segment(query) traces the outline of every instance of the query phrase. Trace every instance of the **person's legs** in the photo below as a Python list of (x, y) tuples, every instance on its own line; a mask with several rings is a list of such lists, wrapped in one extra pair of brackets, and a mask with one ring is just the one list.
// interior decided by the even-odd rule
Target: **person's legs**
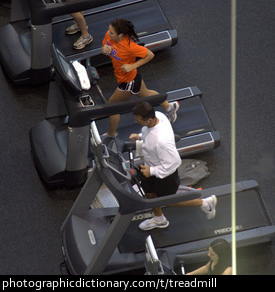
[(66, 34), (71, 35), (76, 33), (80, 31), (81, 32), (81, 36), (78, 39), (73, 45), (74, 49), (82, 49), (93, 41), (93, 37), (89, 34), (88, 29), (88, 28), (84, 15), (84, 11), (80, 11), (82, 12), (77, 12), (71, 13), (71, 15), (74, 19), (75, 23), (66, 29)]
[(212, 195), (212, 196), (202, 199), (196, 199), (183, 202), (181, 202), (169, 205), (171, 207), (200, 207), (207, 215), (207, 219), (211, 219), (215, 217), (216, 211), (217, 200), (216, 196)]
[[(154, 176), (150, 176), (148, 179), (144, 176), (141, 177), (141, 186), (143, 189), (147, 198), (149, 199), (156, 198), (162, 195), (171, 194), (176, 192), (178, 187), (178, 175), (177, 171), (168, 177), (163, 179), (157, 178)], [(152, 209), (154, 217), (146, 220), (139, 224), (139, 228), (142, 230), (150, 230), (156, 228), (166, 228), (169, 226), (169, 222), (163, 214), (161, 207), (155, 207)]]
[(136, 95), (139, 97), (145, 97), (149, 96), (158, 95), (159, 93), (157, 91), (153, 90), (149, 90), (146, 86), (144, 81), (142, 78), (141, 83), (141, 85), (139, 93)]
[(203, 200), (201, 199), (195, 199), (193, 200), (182, 202), (177, 203), (169, 205), (169, 206), (174, 207), (201, 207), (203, 203)]
[[(163, 215), (161, 207), (156, 207), (152, 208), (152, 210), (154, 214), (154, 216), (161, 216)], [(153, 198), (157, 198), (157, 195), (154, 193), (147, 193), (145, 194), (146, 198), (150, 199)]]
[(80, 12), (76, 12), (71, 14), (80, 30), (83, 37), (88, 38), (90, 36), (89, 34), (87, 25), (86, 21), (84, 17), (84, 12), (82, 11)]
[[(215, 217), (217, 201), (216, 196), (212, 195), (213, 196), (203, 199), (196, 199), (192, 200), (169, 205), (169, 207), (200, 207), (202, 211), (203, 211), (207, 214), (207, 219), (211, 219)], [(156, 228), (165, 228), (169, 226), (169, 222), (163, 214), (161, 208), (157, 207), (159, 208), (153, 208), (154, 217), (146, 220), (141, 223), (140, 222), (139, 228), (142, 230), (150, 230)]]
[[(177, 102), (178, 101), (169, 103), (166, 99), (164, 102), (160, 104), (167, 112), (168, 117), (171, 123), (175, 122), (177, 118), (177, 116), (176, 112), (179, 108), (179, 103)], [(140, 91), (137, 95), (139, 97), (144, 97), (156, 95), (160, 94), (157, 91), (148, 89), (146, 86), (144, 81), (142, 79)]]
[[(121, 101), (128, 101), (131, 96), (131, 92), (127, 91), (122, 91), (117, 88), (113, 94), (110, 98), (108, 102), (109, 103)], [(118, 114), (119, 115), (114, 115), (109, 117), (109, 129), (107, 133), (109, 135), (115, 137), (116, 135), (117, 128), (120, 120), (120, 115)]]
[[(141, 185), (148, 199), (174, 194), (177, 192), (180, 182), (177, 170), (175, 172), (168, 176), (162, 179), (158, 178), (154, 176), (147, 178), (143, 176), (141, 178)], [(206, 198), (200, 199), (196, 199), (177, 203), (168, 205), (170, 207), (200, 207), (202, 211), (206, 213), (208, 219), (215, 218), (217, 201), (216, 196), (212, 195), (212, 196)], [(168, 227), (169, 223), (163, 214), (161, 209), (161, 207), (153, 208), (154, 217), (146, 220), (142, 222), (138, 227), (142, 230), (149, 230), (155, 228), (164, 228)]]

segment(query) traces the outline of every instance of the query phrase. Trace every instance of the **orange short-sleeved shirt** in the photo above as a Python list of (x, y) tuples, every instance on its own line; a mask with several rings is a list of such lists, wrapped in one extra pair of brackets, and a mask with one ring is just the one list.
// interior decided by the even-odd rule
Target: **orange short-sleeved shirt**
[(136, 77), (137, 71), (136, 69), (129, 72), (126, 72), (121, 69), (122, 64), (132, 64), (136, 62), (136, 57), (144, 58), (147, 54), (148, 49), (145, 47), (139, 45), (132, 40), (128, 37), (124, 37), (124, 40), (118, 42), (110, 39), (108, 32), (108, 30), (102, 43), (104, 47), (106, 44), (112, 47), (111, 55), (109, 55), (112, 61), (114, 72), (116, 78), (118, 83), (123, 83), (123, 82), (127, 83), (132, 81)]

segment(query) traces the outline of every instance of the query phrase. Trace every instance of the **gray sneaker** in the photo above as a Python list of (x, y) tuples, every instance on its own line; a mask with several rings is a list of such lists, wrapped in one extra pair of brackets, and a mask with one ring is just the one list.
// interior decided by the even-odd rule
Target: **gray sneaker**
[(80, 36), (76, 42), (75, 42), (73, 46), (74, 48), (75, 49), (80, 50), (78, 49), (83, 49), (86, 45), (90, 44), (93, 40), (93, 38), (90, 34), (88, 38), (86, 38), (82, 36)]
[(170, 122), (173, 123), (175, 122), (177, 118), (177, 113), (175, 112), (177, 112), (179, 108), (179, 104), (178, 101), (174, 101), (176, 102), (171, 102), (170, 104), (172, 108), (170, 111), (167, 111), (167, 115)]
[(73, 24), (67, 28), (66, 29), (65, 31), (67, 35), (70, 35), (74, 34), (81, 31), (80, 30), (80, 29), (76, 23), (75, 21), (74, 24)]
[(156, 228), (167, 228), (169, 226), (169, 222), (165, 217), (165, 220), (161, 222), (157, 222), (154, 217), (150, 219), (148, 219), (139, 224), (139, 229), (144, 230), (150, 230)]

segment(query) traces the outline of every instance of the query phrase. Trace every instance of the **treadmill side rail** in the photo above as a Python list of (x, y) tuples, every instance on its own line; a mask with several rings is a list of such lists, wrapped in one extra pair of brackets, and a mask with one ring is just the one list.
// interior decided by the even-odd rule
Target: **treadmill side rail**
[(155, 51), (167, 48), (168, 47), (175, 45), (177, 42), (177, 34), (176, 30), (172, 30), (174, 31), (165, 31), (159, 32), (155, 34), (146, 36), (140, 38), (140, 42), (145, 44), (144, 46), (151, 50), (151, 51)]
[(220, 136), (219, 132), (215, 131), (217, 132), (208, 132), (200, 134), (182, 138), (177, 142), (176, 143), (177, 148), (179, 153), (181, 157), (198, 153), (213, 149), (219, 146)]
[(178, 101), (184, 99), (190, 98), (196, 96), (198, 96), (202, 98), (202, 92), (195, 86), (191, 86), (193, 87), (187, 87), (176, 90), (175, 90), (168, 92), (167, 93), (167, 101), (171, 102), (174, 101)]

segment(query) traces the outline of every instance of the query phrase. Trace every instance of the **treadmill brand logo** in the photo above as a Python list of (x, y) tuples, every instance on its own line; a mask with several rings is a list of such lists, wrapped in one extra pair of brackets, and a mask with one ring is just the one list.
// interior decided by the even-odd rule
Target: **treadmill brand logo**
[[(232, 232), (232, 227), (227, 227), (225, 228), (214, 230), (215, 235), (230, 233)], [(243, 228), (243, 226), (242, 225), (238, 225), (234, 228), (236, 228), (236, 231), (242, 230)]]

